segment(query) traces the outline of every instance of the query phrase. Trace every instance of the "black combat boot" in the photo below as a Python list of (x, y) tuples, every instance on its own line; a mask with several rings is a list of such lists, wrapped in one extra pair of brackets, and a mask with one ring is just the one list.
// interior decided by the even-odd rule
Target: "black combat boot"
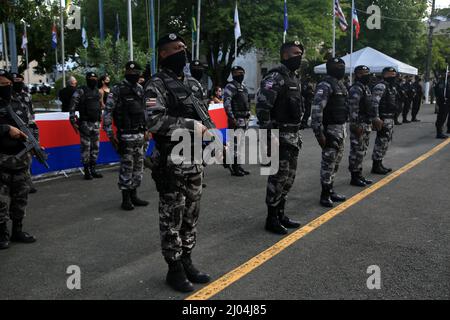
[(345, 195), (342, 195), (335, 192), (333, 188), (333, 185), (331, 185), (330, 188), (330, 199), (334, 202), (343, 202), (347, 200)]
[(268, 206), (268, 215), (266, 221), (265, 229), (276, 234), (284, 235), (288, 233), (287, 229), (280, 223), (278, 216), (278, 207)]
[(134, 210), (134, 206), (131, 200), (131, 190), (122, 190), (122, 201), (121, 208), (124, 210), (129, 211)]
[(351, 172), (351, 180), (350, 184), (354, 186), (361, 187), (365, 187), (366, 185), (366, 183), (362, 180), (362, 176), (360, 172), (359, 171), (357, 172)]
[(398, 121), (398, 118), (395, 118), (394, 120), (394, 124), (397, 125), (402, 125), (402, 123)]
[(166, 277), (166, 281), (168, 285), (172, 288), (177, 291), (186, 293), (187, 292), (192, 292), (194, 289), (193, 285), (187, 278), (182, 262), (177, 260), (178, 261), (167, 261), (169, 268), (169, 270)]
[(244, 174), (245, 175), (250, 175), (250, 172), (245, 170), (241, 165), (236, 165), (238, 166), (238, 170)]
[(9, 248), (9, 244), (10, 237), (8, 232), (7, 223), (5, 222), (0, 224), (0, 250), (7, 249)]
[(11, 239), (10, 237), (11, 242), (28, 243), (32, 243), (36, 242), (36, 238), (26, 232), (22, 232), (22, 220), (13, 220), (12, 225), (12, 230)]
[(84, 179), (87, 180), (92, 180), (93, 178), (91, 171), (91, 170), (90, 166), (85, 164), (84, 167)]
[(148, 206), (149, 204), (149, 202), (138, 198), (137, 193), (137, 189), (132, 189), (134, 190), (130, 190), (130, 198), (133, 205), (138, 206)]
[(281, 225), (285, 227), (286, 228), (293, 228), (291, 229), (299, 228), (301, 225), (298, 221), (292, 220), (288, 217), (285, 214), (285, 204), (286, 200), (284, 199), (282, 199), (278, 207), (278, 217)]
[(239, 170), (239, 166), (234, 164), (229, 167), (232, 177), (233, 176), (234, 176), (240, 177), (245, 176), (245, 172), (244, 174), (243, 172)]
[(388, 168), (384, 166), (383, 162), (381, 160), (381, 164), (380, 164), (382, 168), (388, 172), (388, 173), (392, 172), (392, 168)]
[(322, 185), (322, 190), (320, 198), (320, 204), (325, 207), (329, 207), (329, 208), (333, 207), (333, 202), (331, 199), (331, 193), (330, 195), (331, 186), (326, 185)]
[(382, 166), (382, 161), (380, 160), (375, 160), (374, 159), (372, 168), (371, 172), (374, 174), (385, 175), (389, 172), (384, 168)]
[(436, 138), (439, 139), (447, 139), (448, 137), (448, 136), (442, 133), (437, 133)]
[(205, 284), (211, 281), (211, 277), (207, 274), (200, 271), (196, 269), (192, 262), (191, 256), (190, 252), (189, 254), (183, 254), (181, 259), (187, 279), (193, 283)]
[(360, 179), (367, 185), (371, 185), (373, 182), (373, 180), (368, 179), (361, 175)]
[(411, 123), (411, 121), (410, 121), (405, 118), (403, 118), (403, 123), (406, 124)]
[(103, 175), (96, 171), (96, 163), (91, 163), (90, 168), (90, 170), (92, 177), (97, 179), (99, 178), (103, 178)]

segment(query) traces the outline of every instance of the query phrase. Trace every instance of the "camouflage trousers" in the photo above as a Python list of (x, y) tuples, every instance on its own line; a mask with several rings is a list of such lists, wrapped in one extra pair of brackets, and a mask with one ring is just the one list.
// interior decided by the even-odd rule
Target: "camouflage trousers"
[(235, 136), (233, 145), (234, 151), (234, 156), (233, 163), (236, 164), (238, 163), (239, 151), (239, 146), (245, 144), (245, 134), (248, 129), (249, 122), (249, 118), (237, 118), (236, 121), (237, 122), (236, 126), (232, 127), (229, 128), (232, 129), (237, 130), (241, 130), (245, 133), (243, 135)]
[(374, 151), (373, 149), (372, 159), (375, 161), (379, 161), (383, 160), (387, 152), (389, 145), (392, 140), (394, 128), (394, 119), (383, 119), (383, 126), (381, 130), (377, 132), (377, 136), (375, 142)]
[(21, 220), (24, 218), (28, 201), (28, 196), (30, 188), (31, 179), (28, 166), (28, 163), (25, 167), (18, 169), (13, 169), (5, 168), (0, 166), (0, 223), (8, 222), (8, 217), (14, 220)]
[(144, 148), (144, 134), (131, 134), (129, 135), (122, 135), (119, 140), (120, 146), (120, 164), (119, 181), (118, 185), (120, 190), (131, 190), (136, 189), (140, 186), (143, 176)]
[(94, 122), (82, 121), (79, 128), (80, 136), (81, 156), (81, 160), (84, 165), (87, 165), (92, 163), (96, 163), (98, 158), (100, 142), (100, 122)]
[(321, 181), (322, 185), (327, 185), (329, 186), (334, 184), (334, 180), (344, 153), (344, 144), (346, 136), (346, 129), (345, 125), (330, 125), (325, 129), (326, 145), (322, 150), (321, 173), (320, 171)]
[(365, 156), (366, 156), (369, 145), (370, 139), (370, 135), (372, 131), (372, 125), (365, 123), (361, 123), (357, 125), (362, 128), (363, 132), (361, 136), (357, 136), (354, 132), (351, 131), (350, 136), (350, 142), (351, 142), (349, 158), (349, 168), (350, 172), (362, 172), (362, 164)]
[(182, 254), (190, 254), (196, 244), (197, 229), (197, 225), (200, 209), (200, 201), (202, 193), (202, 169), (198, 172), (186, 171), (180, 166), (167, 166), (157, 165), (152, 170), (152, 175), (159, 193), (159, 206), (160, 230), (162, 253), (166, 261), (174, 261), (179, 260)]

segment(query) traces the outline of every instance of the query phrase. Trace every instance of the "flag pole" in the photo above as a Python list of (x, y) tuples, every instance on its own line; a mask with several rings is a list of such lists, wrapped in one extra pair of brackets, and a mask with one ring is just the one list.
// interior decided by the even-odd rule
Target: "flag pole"
[(62, 8), (62, 4), (60, 0), (60, 11), (61, 35), (61, 48), (62, 54), (61, 52), (62, 58), (62, 76), (63, 88), (67, 87), (66, 86), (66, 82), (65, 63), (65, 54), (64, 35), (64, 14)]
[(8, 51), (8, 40), (6, 36), (6, 24), (4, 23), (2, 23), (2, 28), (1, 32), (3, 33), (3, 39), (5, 51), (4, 50), (5, 58), (5, 62), (6, 64), (5, 69), (8, 69), (9, 64)]
[(354, 28), (353, 23), (353, 16), (355, 7), (354, 6), (354, 0), (352, 0), (352, 4), (351, 11), (352, 9), (351, 16), (351, 20), (350, 24), (351, 28), (351, 35), (350, 54), (350, 68), (349, 75), (350, 85), (352, 85), (353, 76), (352, 73), (353, 69), (352, 66), (352, 62), (353, 44), (353, 32)]
[(130, 61), (134, 60), (133, 43), (133, 38), (132, 19), (132, 9), (131, 0), (128, 0), (128, 5), (127, 3), (128, 11), (128, 35), (129, 53)]
[(103, 4), (103, 0), (98, 0), (99, 12), (99, 16), (100, 40), (102, 43), (104, 40), (104, 19)]
[(333, 33), (332, 48), (332, 55), (333, 59), (335, 57), (336, 47), (336, 19), (335, 4), (335, 0), (332, 0), (333, 14), (333, 18), (332, 25), (333, 23), (332, 29)]
[(196, 43), (196, 59), (199, 60), (200, 42), (200, 37), (201, 13), (201, 0), (198, 0), (197, 17), (197, 24)]
[(26, 39), (27, 43), (25, 44), (26, 64), (27, 72), (28, 84), (30, 84), (30, 79), (29, 62), (28, 44), (27, 26), (27, 22), (24, 20), (23, 19), (24, 27), (24, 35)]
[(151, 35), (150, 39), (151, 49), (151, 70), (152, 74), (156, 73), (156, 55), (155, 40), (156, 42), (155, 35), (155, 15), (154, 4), (154, 0), (150, 0), (150, 31)]

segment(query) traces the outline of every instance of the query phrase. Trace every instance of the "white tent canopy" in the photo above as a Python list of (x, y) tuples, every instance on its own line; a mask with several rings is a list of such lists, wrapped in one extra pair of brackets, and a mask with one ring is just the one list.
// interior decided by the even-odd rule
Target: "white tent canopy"
[[(355, 52), (351, 55), (349, 54), (342, 57), (346, 65), (346, 73), (349, 74), (350, 70), (354, 70), (355, 67), (359, 65), (365, 65), (369, 67), (372, 73), (381, 73), (385, 67), (394, 67), (400, 74), (414, 75), (418, 75), (418, 69), (414, 67), (397, 60), (385, 54), (370, 47), (366, 47)], [(315, 67), (313, 71), (317, 74), (326, 74), (326, 64), (322, 64)], [(350, 55), (351, 57), (351, 64), (351, 68), (350, 67)]]

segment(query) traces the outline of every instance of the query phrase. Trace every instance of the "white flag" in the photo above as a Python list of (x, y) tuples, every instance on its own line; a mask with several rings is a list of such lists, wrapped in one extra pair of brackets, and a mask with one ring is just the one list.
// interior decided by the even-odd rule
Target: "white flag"
[(24, 53), (27, 49), (27, 43), (28, 45), (27, 35), (25, 34), (23, 34), (22, 39), (22, 43), (21, 48), (23, 51)]
[(237, 1), (236, 3), (234, 19), (234, 27), (235, 39), (239, 39), (237, 38), (241, 37), (241, 32), (239, 20), (239, 16), (238, 12)]
[(87, 33), (85, 27), (86, 26), (83, 26), (82, 31), (82, 44), (85, 49), (88, 48), (88, 42)]

